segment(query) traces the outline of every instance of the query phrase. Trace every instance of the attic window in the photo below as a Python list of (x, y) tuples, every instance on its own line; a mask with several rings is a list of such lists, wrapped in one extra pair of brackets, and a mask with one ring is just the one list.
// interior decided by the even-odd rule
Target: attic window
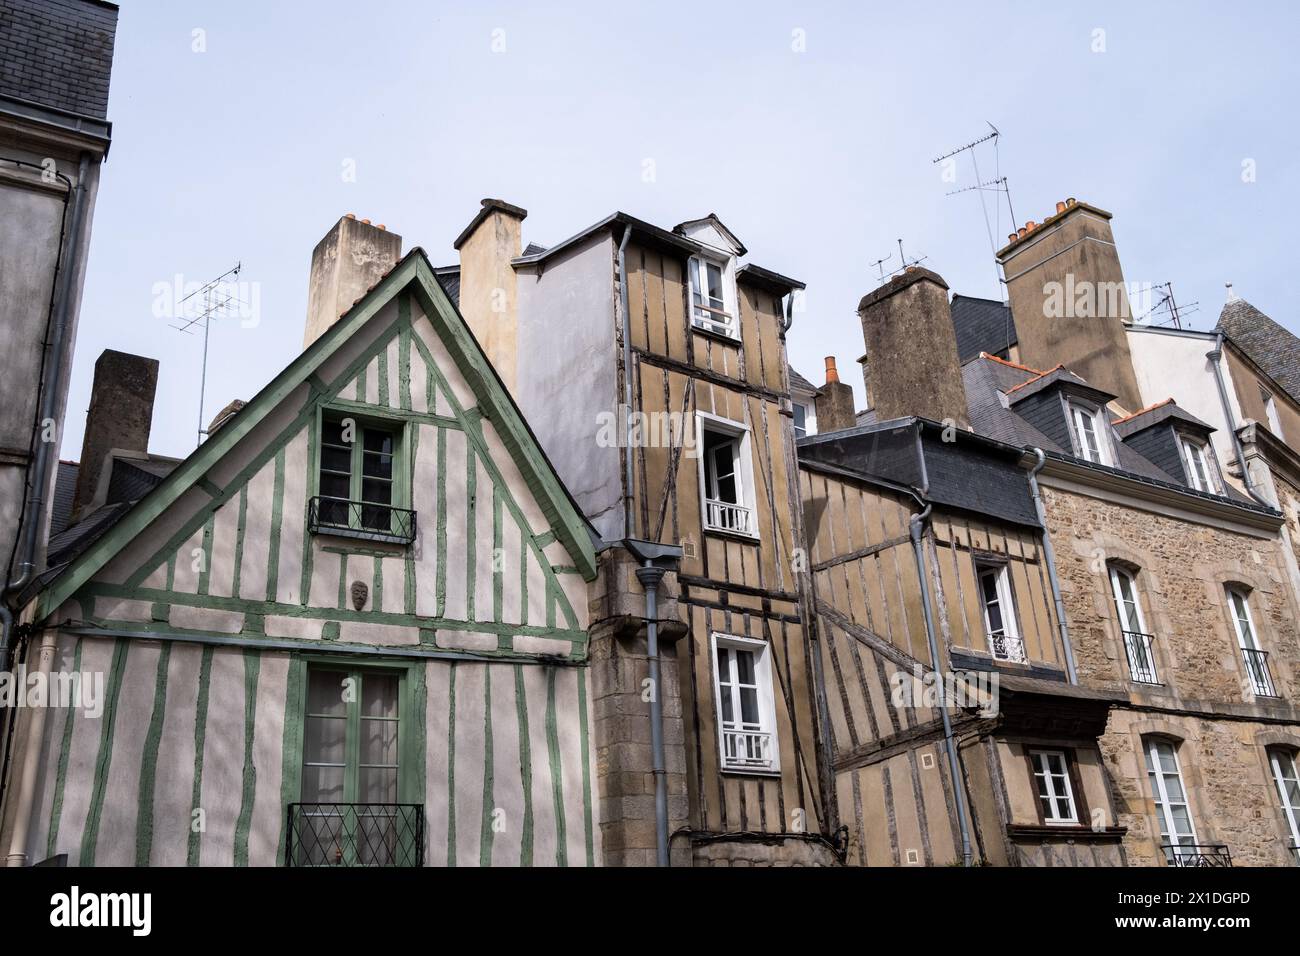
[(1215, 482), (1211, 456), (1205, 443), (1183, 435), (1179, 441), (1189, 485), (1196, 490), (1211, 493), (1218, 493), (1218, 488)]
[(1105, 437), (1105, 423), (1104, 418), (1099, 410), (1072, 402), (1068, 405), (1078, 454), (1087, 461), (1110, 466), (1109, 447)]
[(397, 542), (408, 542), (414, 538), (415, 513), (399, 506), (408, 498), (402, 463), (402, 426), (396, 422), (364, 420), (335, 413), (326, 413), (321, 420), (319, 436), (319, 468), (317, 474), (317, 493), (310, 501), (309, 525), (311, 532)]
[(698, 256), (690, 258), (688, 266), (692, 298), (692, 322), (695, 327), (731, 338), (738, 338), (733, 304), (727, 279), (726, 263)]

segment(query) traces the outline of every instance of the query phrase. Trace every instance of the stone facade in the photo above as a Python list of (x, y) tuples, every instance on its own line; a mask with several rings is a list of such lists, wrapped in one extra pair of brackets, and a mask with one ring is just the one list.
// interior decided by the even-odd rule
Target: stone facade
[[(1236, 864), (1277, 865), (1288, 862), (1288, 837), (1264, 751), (1271, 744), (1300, 747), (1300, 711), (1294, 705), (1295, 680), (1300, 671), (1300, 630), (1280, 538), (1255, 536), (1046, 486), (1043, 491), (1080, 684), (1127, 694), (1129, 702), (1113, 705), (1101, 746), (1117, 809), (1117, 824), (1129, 828), (1124, 843), (1130, 865), (1155, 865), (1161, 861), (1159, 827), (1143, 756), (1143, 737), (1157, 735), (1175, 743), (1199, 844), (1226, 844)], [(1145, 629), (1151, 633), (1160, 685), (1133, 683), (1108, 577), (1113, 562), (1135, 574)], [(1246, 589), (1260, 644), (1266, 651), (1278, 698), (1257, 697), (1243, 661), (1226, 596), (1228, 584)]]

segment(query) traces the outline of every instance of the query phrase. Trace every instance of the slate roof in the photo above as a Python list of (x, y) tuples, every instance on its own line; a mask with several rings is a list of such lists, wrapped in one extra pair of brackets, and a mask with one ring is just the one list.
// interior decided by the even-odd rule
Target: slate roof
[(1122, 439), (1172, 419), (1189, 424), (1208, 433), (1216, 430), (1210, 425), (1178, 406), (1171, 397), (1124, 418), (1113, 421), (1112, 426)]
[(67, 528), (71, 517), (76, 486), (79, 474), (79, 464), (75, 462), (59, 460), (53, 498), (49, 534), (53, 537)]
[(800, 374), (793, 367), (789, 367), (789, 373), (791, 389), (809, 392), (816, 394), (820, 394), (820, 389)]
[(1222, 309), (1216, 329), (1222, 332), (1271, 378), (1287, 391), (1293, 399), (1300, 402), (1300, 339), (1242, 298), (1236, 297), (1228, 301)]
[(452, 303), (459, 308), (460, 270), (459, 265), (434, 268), (434, 273), (439, 283), (447, 294)]
[(951, 300), (950, 310), (956, 336), (959, 359), (963, 363), (977, 356), (983, 351), (995, 354), (1018, 343), (1017, 331), (1009, 306), (999, 301), (955, 294)]

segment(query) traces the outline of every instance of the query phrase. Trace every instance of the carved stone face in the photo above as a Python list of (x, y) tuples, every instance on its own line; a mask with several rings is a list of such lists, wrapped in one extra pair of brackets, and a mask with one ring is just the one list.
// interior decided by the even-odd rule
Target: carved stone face
[(362, 610), (367, 602), (369, 590), (367, 586), (364, 582), (358, 580), (352, 582), (350, 590), (353, 606), (358, 611)]

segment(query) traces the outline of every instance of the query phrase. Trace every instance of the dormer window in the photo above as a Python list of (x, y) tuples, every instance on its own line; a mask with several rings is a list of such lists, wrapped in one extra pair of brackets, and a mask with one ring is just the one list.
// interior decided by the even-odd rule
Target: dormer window
[(733, 301), (725, 262), (700, 256), (690, 258), (688, 267), (692, 298), (692, 322), (698, 328), (732, 338), (739, 338)]
[(1105, 420), (1100, 410), (1071, 401), (1069, 406), (1071, 420), (1074, 431), (1078, 454), (1088, 461), (1104, 465), (1111, 465), (1109, 447), (1105, 434)]
[(1211, 459), (1206, 443), (1183, 435), (1179, 441), (1189, 485), (1195, 490), (1211, 493), (1218, 493), (1218, 488), (1215, 481)]

